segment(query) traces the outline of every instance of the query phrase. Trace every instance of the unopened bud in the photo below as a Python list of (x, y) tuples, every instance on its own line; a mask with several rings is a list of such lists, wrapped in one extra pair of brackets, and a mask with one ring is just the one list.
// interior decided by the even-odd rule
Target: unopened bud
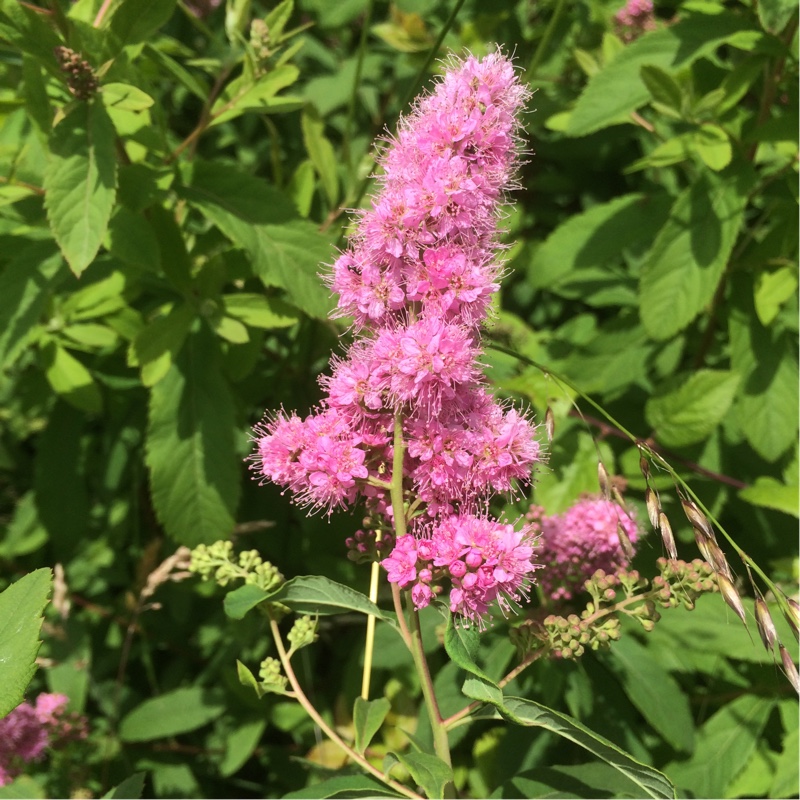
[(662, 541), (670, 559), (677, 560), (677, 550), (675, 541), (670, 522), (662, 510), (658, 516), (658, 527), (661, 533)]
[(740, 597), (733, 583), (725, 573), (717, 572), (717, 583), (722, 597), (729, 606), (737, 615), (743, 623), (746, 623), (746, 617), (744, 607)]
[(800, 678), (798, 675), (798, 670), (787, 649), (781, 644), (779, 647), (781, 658), (785, 673), (787, 677), (797, 693), (800, 694)]
[(755, 600), (755, 614), (758, 630), (766, 650), (771, 652), (778, 638), (776, 629), (766, 603), (760, 596)]
[(309, 616), (304, 616), (297, 619), (294, 624), (287, 637), (290, 644), (290, 655), (300, 649), (313, 643), (317, 638), (317, 619)]

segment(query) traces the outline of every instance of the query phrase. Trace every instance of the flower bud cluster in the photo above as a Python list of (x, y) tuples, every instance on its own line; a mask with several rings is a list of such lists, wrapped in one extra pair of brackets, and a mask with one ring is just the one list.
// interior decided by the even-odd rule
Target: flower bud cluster
[(395, 543), (395, 537), (389, 533), (368, 529), (356, 531), (352, 537), (348, 537), (345, 541), (348, 551), (347, 555), (350, 560), (359, 564), (381, 561), (391, 553)]
[(290, 644), (289, 657), (298, 650), (315, 642), (317, 638), (317, 634), (318, 620), (309, 616), (303, 616), (295, 620), (294, 624), (287, 637)]
[(279, 694), (283, 694), (287, 691), (288, 679), (283, 675), (280, 661), (271, 657), (267, 657), (261, 662), (259, 671), (260, 687), (263, 692), (270, 692)]
[(66, 73), (68, 89), (73, 96), (80, 100), (87, 100), (92, 98), (98, 90), (98, 83), (91, 65), (77, 53), (69, 48), (62, 46), (57, 46), (53, 51), (62, 72)]
[(68, 698), (61, 694), (40, 694), (34, 704), (23, 702), (0, 721), (0, 787), (9, 784), (23, 771), (25, 764), (42, 759), (48, 749), (61, 747), (71, 741), (86, 739), (87, 733), (87, 721), (82, 715), (66, 712)]
[(219, 541), (209, 545), (198, 545), (191, 553), (190, 571), (198, 574), (205, 580), (213, 579), (219, 586), (223, 587), (233, 580), (242, 580), (247, 584), (255, 585), (267, 592), (278, 588), (284, 581), (283, 575), (269, 562), (265, 562), (256, 550), (242, 551), (237, 558), (234, 554), (232, 541)]
[[(403, 497), (418, 510), (411, 540), (400, 537), (391, 556), (382, 560), (391, 581), (414, 584), (415, 603), (422, 608), (434, 595), (434, 572), (441, 576), (450, 562), (431, 563), (417, 554), (417, 545), (482, 530), (476, 553), (520, 553), (511, 572), (486, 560), (460, 576), (447, 570), (452, 585), (451, 608), (475, 620), (495, 597), (516, 600), (524, 591), (534, 569), (528, 545), (510, 544), (506, 527), (470, 513), (496, 492), (507, 492), (530, 480), (532, 469), (541, 457), (532, 422), (523, 414), (496, 402), (484, 385), (480, 364), (480, 330), (503, 269), (496, 258), (504, 192), (510, 187), (518, 156), (518, 114), (528, 95), (508, 59), (495, 52), (481, 60), (471, 57), (454, 64), (430, 95), (419, 101), (381, 157), (380, 190), (371, 209), (360, 213), (349, 247), (335, 262), (329, 284), (338, 295), (338, 315), (352, 317), (358, 335), (344, 358), (332, 360), (332, 374), (320, 381), (327, 395), (318, 409), (306, 418), (282, 413), (256, 427), (257, 452), (251, 458), (258, 475), (288, 488), (299, 503), (329, 511), (363, 499), (371, 513), (391, 521), (406, 509), (392, 509), (391, 487), (401, 485)], [(357, 561), (371, 555), (368, 537), (355, 535), (348, 546)], [(403, 446), (402, 473), (395, 476), (395, 446)], [(486, 530), (497, 540), (486, 550)]]

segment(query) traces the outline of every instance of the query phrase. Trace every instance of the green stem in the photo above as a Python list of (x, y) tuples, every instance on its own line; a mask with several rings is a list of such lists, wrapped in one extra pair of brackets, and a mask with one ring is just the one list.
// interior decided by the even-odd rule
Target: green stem
[(566, 4), (565, 0), (558, 0), (553, 16), (552, 16), (531, 60), (525, 74), (525, 80), (531, 83), (543, 59), (554, 33), (557, 24), (565, 8)]
[(395, 532), (397, 538), (406, 534), (407, 530), (405, 513), (405, 504), (403, 488), (403, 471), (405, 447), (402, 428), (403, 424), (402, 412), (398, 410), (395, 414), (394, 421), (392, 478), (390, 492)]
[(364, 769), (379, 780), (404, 796), (416, 800), (421, 800), (421, 796), (413, 792), (403, 785), (387, 777), (364, 757), (347, 745), (325, 721), (304, 693), (297, 679), (284, 646), (276, 620), (270, 616), (269, 621), (272, 634), (284, 671), (295, 694), (296, 699), (311, 718), (328, 737), (354, 761)]
[(355, 73), (351, 96), (349, 102), (343, 140), (343, 156), (349, 172), (352, 178), (354, 167), (352, 162), (351, 139), (357, 103), (358, 90), (360, 86), (367, 40), (371, 20), (374, 8), (374, 0), (369, 0), (362, 25)]

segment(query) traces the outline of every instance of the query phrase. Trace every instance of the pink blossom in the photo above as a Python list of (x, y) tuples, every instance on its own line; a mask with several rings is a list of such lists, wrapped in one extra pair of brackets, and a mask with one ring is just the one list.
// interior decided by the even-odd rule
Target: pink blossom
[(636, 543), (639, 535), (639, 527), (635, 519), (617, 504), (603, 499), (585, 499), (572, 506), (563, 514), (550, 516), (539, 515), (542, 534), (540, 559), (544, 567), (538, 579), (545, 593), (554, 599), (570, 599), (574, 593), (582, 591), (584, 582), (599, 569), (612, 573), (627, 566), (629, 562), (620, 543), (618, 525), (632, 543)]
[(624, 41), (629, 42), (634, 40), (647, 31), (656, 30), (653, 0), (629, 0), (614, 16), (614, 21), (619, 34)]

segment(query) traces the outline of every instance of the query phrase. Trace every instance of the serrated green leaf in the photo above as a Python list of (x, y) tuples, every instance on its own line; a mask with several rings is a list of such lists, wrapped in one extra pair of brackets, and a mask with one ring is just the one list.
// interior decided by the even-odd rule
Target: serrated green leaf
[(110, 20), (110, 29), (124, 45), (148, 41), (171, 17), (176, 6), (176, 0), (124, 0), (114, 12)]
[(144, 772), (135, 773), (124, 780), (105, 794), (103, 798), (109, 800), (139, 800), (143, 795), (145, 774)]
[(39, 635), (43, 619), (42, 615), (52, 587), (52, 571), (48, 568), (42, 568), (27, 574), (0, 593), (0, 681), (0, 720), (24, 700), (24, 693), (36, 670), (35, 660), (40, 646)]
[(427, 797), (441, 799), (444, 795), (445, 786), (453, 781), (452, 769), (443, 761), (436, 756), (429, 753), (413, 752), (402, 753), (394, 752), (395, 757), (408, 771), (416, 783), (423, 788)]
[(328, 201), (331, 206), (335, 206), (338, 198), (339, 186), (337, 168), (337, 159), (333, 147), (324, 134), (324, 124), (313, 107), (308, 107), (304, 112), (301, 118), (301, 126), (305, 148), (321, 180)]
[(796, 295), (798, 285), (797, 270), (795, 266), (785, 266), (773, 272), (766, 272), (759, 275), (755, 287), (755, 310), (762, 325), (769, 326), (775, 319), (784, 303)]
[(273, 594), (265, 591), (261, 588), (253, 584), (246, 584), (234, 590), (227, 593), (224, 598), (223, 605), (226, 615), (233, 619), (242, 619), (247, 613)]
[(48, 382), (56, 393), (76, 408), (91, 413), (98, 413), (102, 407), (102, 397), (99, 389), (88, 369), (65, 349), (51, 340), (40, 349), (41, 365)]
[(391, 616), (384, 612), (364, 595), (348, 586), (336, 582), (321, 576), (298, 576), (288, 581), (276, 592), (269, 596), (270, 600), (284, 604), (299, 614), (316, 615), (322, 616), (353, 611), (374, 616), (382, 620), (395, 624)]
[(221, 164), (199, 164), (195, 165), (191, 186), (179, 188), (179, 194), (201, 210), (235, 245), (244, 249), (251, 258), (255, 270), (264, 284), (283, 288), (292, 303), (307, 314), (325, 320), (332, 307), (330, 294), (321, 282), (318, 272), (320, 265), (332, 258), (332, 247), (313, 224), (300, 219), (291, 201), (271, 185)]
[(677, 70), (714, 51), (724, 42), (746, 26), (744, 19), (732, 13), (723, 13), (712, 16), (688, 13), (672, 26), (647, 33), (629, 45), (600, 72), (591, 78), (579, 98), (571, 115), (567, 133), (571, 136), (584, 136), (611, 125), (624, 122), (630, 113), (646, 102), (650, 95), (641, 77), (641, 68), (646, 65), (658, 67), (663, 70)]
[(711, 716), (699, 732), (697, 745), (692, 758), (685, 761), (674, 761), (665, 767), (665, 771), (677, 785), (691, 790), (697, 797), (725, 797), (727, 788), (746, 764), (753, 751), (774, 706), (773, 698), (748, 694), (732, 700)]
[[(217, 125), (231, 120), (247, 112), (271, 110), (271, 101), (279, 91), (295, 83), (299, 75), (299, 70), (293, 65), (286, 64), (268, 72), (255, 79), (244, 74), (230, 83), (221, 94), (212, 108), (210, 126)], [(276, 98), (280, 101), (287, 98)]]
[(108, 232), (108, 248), (112, 255), (124, 263), (149, 272), (157, 272), (160, 267), (160, 254), (159, 243), (154, 230), (143, 214), (134, 213), (123, 206), (119, 206), (109, 223)]
[(120, 722), (119, 735), (122, 741), (129, 742), (151, 741), (192, 731), (209, 723), (221, 715), (225, 710), (225, 703), (221, 695), (199, 686), (195, 686), (171, 691), (145, 701), (128, 713)]
[(680, 686), (674, 679), (645, 648), (630, 636), (625, 636), (611, 647), (608, 660), (620, 678), (620, 682), (628, 697), (652, 727), (677, 751), (691, 752), (694, 745), (694, 720), (688, 701)]
[(50, 138), (50, 158), (44, 175), (45, 205), (51, 230), (72, 271), (79, 276), (94, 259), (104, 238), (111, 214), (116, 194), (116, 181), (115, 132), (104, 106), (99, 103), (77, 103), (54, 129)]
[(363, 755), (374, 736), (380, 729), (391, 707), (389, 700), (382, 698), (370, 701), (357, 697), (354, 704), (353, 715), (353, 721), (355, 732), (355, 748), (357, 752)]
[(296, 800), (317, 800), (321, 798), (328, 798), (345, 797), (349, 798), (390, 797), (401, 797), (385, 784), (368, 775), (354, 774), (352, 775), (339, 775), (335, 777), (329, 778), (305, 788), (284, 794), (285, 800), (292, 798)]
[(636, 784), (650, 798), (675, 798), (674, 788), (665, 775), (651, 767), (640, 763), (609, 741), (590, 730), (576, 720), (532, 701), (515, 697), (506, 697), (501, 713), (512, 721), (520, 725), (541, 727), (571, 741), (587, 750), (622, 773)]
[(652, 239), (666, 219), (669, 208), (669, 198), (663, 193), (647, 195), (630, 194), (593, 206), (582, 213), (571, 216), (554, 231), (534, 254), (528, 270), (528, 278), (534, 286), (549, 290), (570, 279), (577, 270), (608, 265), (620, 261), (620, 254), (623, 249)]
[(647, 88), (653, 99), (680, 113), (683, 103), (683, 96), (680, 86), (670, 74), (659, 67), (649, 64), (644, 64), (640, 70), (640, 75), (644, 84)]
[(480, 643), (480, 633), (476, 626), (464, 627), (455, 623), (455, 616), (451, 611), (448, 616), (444, 639), (445, 650), (452, 661), (463, 669), (492, 685), (496, 685), (492, 679), (475, 663)]
[(783, 748), (777, 763), (771, 786), (767, 795), (771, 798), (786, 798), (793, 797), (798, 794), (798, 787), (800, 783), (800, 763), (797, 757), (800, 747), (800, 733), (797, 728), (784, 736), (783, 743)]
[(722, 420), (733, 402), (740, 380), (738, 373), (722, 370), (698, 370), (679, 386), (665, 394), (648, 399), (645, 408), (645, 414), (648, 422), (655, 430), (657, 439), (666, 446), (681, 447), (704, 440)]
[(216, 342), (209, 332), (202, 330), (189, 336), (180, 354), (165, 377), (151, 389), (146, 452), (154, 509), (167, 533), (176, 541), (189, 546), (217, 541), (228, 536), (234, 525), (233, 514), (239, 499), (239, 460), (234, 443), (235, 409), (229, 388), (217, 365), (218, 353)]
[(745, 186), (732, 179), (717, 179), (706, 175), (696, 181), (677, 198), (669, 218), (657, 236), (643, 266), (640, 287), (642, 323), (652, 339), (661, 340), (669, 338), (690, 324), (712, 299), (737, 237), (742, 217), (745, 198)]
[(797, 484), (787, 485), (770, 476), (761, 476), (750, 486), (738, 492), (741, 498), (754, 505), (778, 510), (800, 518), (800, 488)]
[(760, 0), (757, 7), (759, 19), (764, 29), (770, 33), (777, 35), (782, 32), (797, 11), (797, 3), (793, 0)]
[(226, 313), (240, 320), (247, 325), (268, 330), (289, 327), (297, 323), (300, 318), (295, 310), (281, 301), (258, 294), (238, 293), (223, 296), (223, 302)]
[(16, 361), (24, 350), (42, 312), (50, 292), (56, 287), (66, 270), (62, 271), (63, 259), (52, 241), (26, 243), (20, 239), (19, 244), (20, 250), (5, 266), (0, 275), (0, 370), (4, 370)]

